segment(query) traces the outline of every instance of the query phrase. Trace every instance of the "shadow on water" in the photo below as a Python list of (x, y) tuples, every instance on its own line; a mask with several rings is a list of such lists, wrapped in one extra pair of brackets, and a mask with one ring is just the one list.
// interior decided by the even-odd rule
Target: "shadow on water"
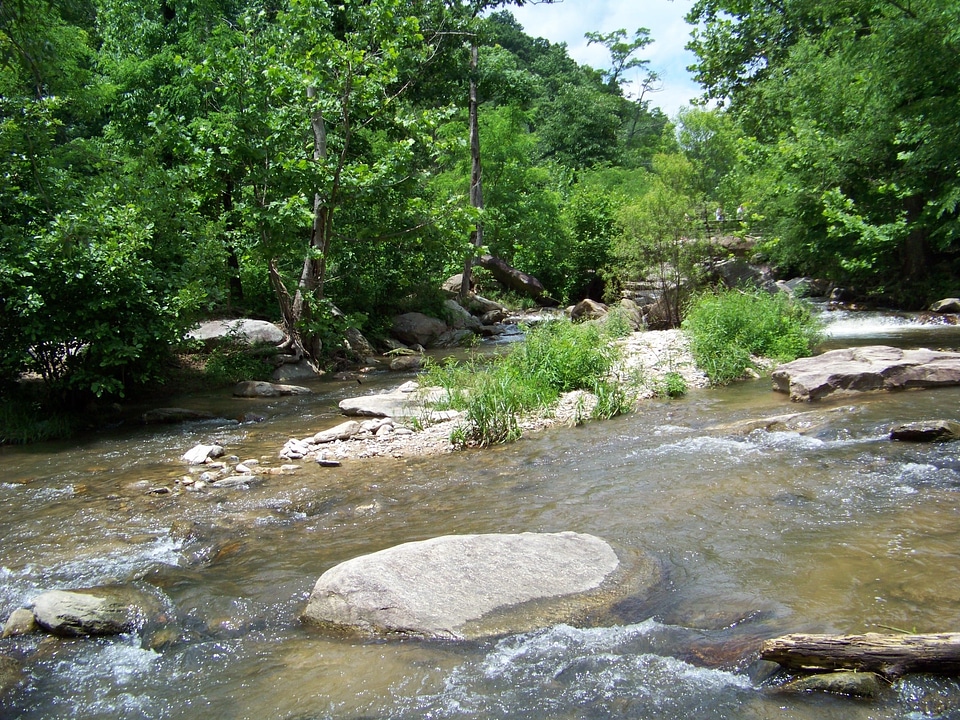
[[(555, 428), (507, 447), (410, 460), (372, 459), (329, 469), (307, 464), (295, 475), (266, 477), (245, 487), (162, 494), (148, 492), (184, 473), (177, 457), (197, 442), (216, 439), (237, 455), (273, 462), (284, 441), (336, 423), (336, 401), (356, 390), (348, 384), (324, 386), (311, 398), (258, 403), (269, 419), (257, 424), (218, 423), (123, 429), (81, 443), (5, 451), (0, 482), (0, 612), (5, 616), (43, 590), (120, 581), (144, 582), (159, 589), (173, 608), (175, 632), (154, 650), (135, 636), (79, 641), (10, 638), (0, 641), (0, 651), (25, 660), (24, 680), (0, 703), (0, 716), (14, 718), (685, 718), (927, 718), (960, 716), (960, 687), (951, 679), (910, 676), (873, 701), (775, 694), (769, 668), (755, 660), (760, 639), (794, 631), (857, 632), (892, 627), (942, 632), (960, 627), (960, 467), (952, 445), (921, 446), (889, 441), (891, 424), (933, 417), (955, 417), (960, 389), (867, 396), (806, 406), (792, 404), (762, 380), (725, 389), (693, 392), (681, 400), (649, 402), (632, 415), (576, 428)], [(298, 618), (317, 576), (340, 561), (397, 544), (449, 533), (563, 531), (596, 533), (625, 553), (642, 551), (656, 557), (664, 579), (651, 593), (629, 597), (585, 627), (559, 626), (471, 643), (378, 642), (326, 637), (304, 628)], [(764, 429), (750, 421), (790, 413), (804, 413), (790, 429)], [(228, 418), (247, 405), (218, 394), (202, 401)]]

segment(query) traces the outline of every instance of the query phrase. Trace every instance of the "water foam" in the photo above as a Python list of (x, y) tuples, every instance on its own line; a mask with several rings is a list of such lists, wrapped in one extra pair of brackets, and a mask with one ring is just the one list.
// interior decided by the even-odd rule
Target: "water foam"
[(651, 619), (634, 625), (581, 629), (563, 625), (501, 639), (480, 661), (463, 663), (447, 677), (444, 691), (437, 695), (417, 698), (402, 716), (457, 717), (515, 717), (544, 718), (594, 712), (605, 713), (612, 708), (629, 708), (629, 716), (650, 716), (650, 712), (661, 718), (719, 717), (742, 700), (742, 694), (755, 689), (748, 677), (727, 671), (696, 666), (655, 650), (671, 629)]

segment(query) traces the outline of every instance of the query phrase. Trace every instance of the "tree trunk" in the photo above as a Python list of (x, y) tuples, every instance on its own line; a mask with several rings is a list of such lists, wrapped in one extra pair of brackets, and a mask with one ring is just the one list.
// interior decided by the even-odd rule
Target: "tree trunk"
[(923, 198), (919, 196), (911, 196), (905, 199), (905, 208), (907, 212), (907, 221), (910, 228), (901, 246), (901, 264), (907, 279), (915, 281), (925, 278), (929, 272), (929, 256), (926, 229), (919, 225), (919, 219), (925, 204)]
[[(470, 202), (472, 206), (478, 210), (483, 210), (482, 174), (478, 114), (478, 96), (476, 79), (478, 66), (478, 47), (475, 40), (471, 45), (470, 68), (469, 103), (469, 128), (471, 160)], [(477, 248), (483, 246), (483, 224), (479, 217), (471, 237), (474, 253), (466, 258), (460, 292), (461, 301), (470, 293), (472, 267)]]
[(227, 246), (227, 264), (229, 277), (228, 310), (232, 310), (234, 306), (243, 304), (243, 289), (240, 274), (240, 266), (235, 244), (231, 240), (236, 224), (236, 219), (233, 212), (234, 206), (233, 200), (235, 188), (235, 183), (229, 175), (224, 179), (224, 189), (222, 195), (222, 206), (223, 214), (226, 218), (226, 228), (228, 239)]
[[(322, 297), (327, 254), (331, 227), (331, 209), (318, 192), (314, 196), (313, 219), (309, 245), (304, 260), (295, 295), (291, 298), (276, 269), (275, 264), (271, 263), (271, 283), (278, 298), (285, 329), (298, 355), (305, 354), (315, 360), (319, 359), (323, 344), (318, 336), (310, 333), (304, 334), (300, 330), (305, 321), (310, 321), (311, 310), (308, 296)], [(325, 123), (318, 109), (311, 114), (311, 125), (314, 137), (313, 159), (316, 163), (327, 157), (327, 143)], [(316, 87), (307, 87), (307, 97), (311, 102), (316, 96)]]
[(876, 672), (890, 677), (912, 672), (922, 672), (942, 674), (960, 674), (960, 633), (927, 634), (923, 635), (866, 633), (862, 635), (817, 635), (793, 634), (765, 641), (761, 648), (761, 658), (775, 662), (792, 669), (820, 669), (824, 670), (851, 669)]

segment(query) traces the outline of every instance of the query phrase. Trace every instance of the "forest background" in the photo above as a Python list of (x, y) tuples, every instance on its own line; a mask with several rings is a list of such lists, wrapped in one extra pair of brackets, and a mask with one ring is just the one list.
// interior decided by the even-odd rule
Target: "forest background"
[[(0, 0), (0, 397), (11, 396), (24, 372), (39, 373), (51, 395), (64, 400), (120, 395), (163, 377), (166, 360), (197, 318), (241, 313), (281, 321), (301, 351), (321, 361), (350, 324), (375, 337), (398, 311), (438, 309), (440, 283), (483, 249), (543, 281), (550, 296), (565, 303), (587, 296), (615, 298), (623, 286), (656, 268), (696, 262), (691, 252), (718, 209), (731, 219), (743, 207), (736, 231), (761, 238), (756, 252), (784, 274), (809, 274), (850, 288), (875, 303), (914, 309), (957, 291), (960, 199), (960, 6), (950, 0), (699, 0), (689, 13), (695, 76), (711, 105), (691, 106), (670, 119), (653, 105), (658, 78), (642, 55), (652, 39), (646, 29), (585, 32), (609, 51), (609, 66), (597, 69), (574, 63), (564, 46), (526, 35), (502, 2), (460, 0)], [(482, 163), (482, 198), (472, 193)], [(641, 93), (625, 89), (639, 76)]]

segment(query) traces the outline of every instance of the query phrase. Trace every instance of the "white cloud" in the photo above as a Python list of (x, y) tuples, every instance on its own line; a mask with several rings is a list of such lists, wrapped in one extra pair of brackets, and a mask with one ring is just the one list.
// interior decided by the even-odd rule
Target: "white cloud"
[(684, 20), (693, 0), (563, 0), (563, 2), (529, 4), (519, 7), (505, 6), (523, 26), (528, 35), (545, 38), (555, 43), (566, 42), (569, 54), (578, 62), (603, 69), (609, 65), (609, 55), (602, 45), (588, 45), (584, 34), (591, 31), (608, 32), (622, 28), (631, 36), (640, 27), (647, 27), (654, 42), (642, 52), (641, 57), (650, 60), (650, 68), (661, 75), (663, 90), (650, 97), (651, 104), (660, 107), (669, 116), (674, 116), (679, 108), (701, 93), (700, 89), (686, 69), (696, 58), (684, 48), (689, 39), (690, 27)]

